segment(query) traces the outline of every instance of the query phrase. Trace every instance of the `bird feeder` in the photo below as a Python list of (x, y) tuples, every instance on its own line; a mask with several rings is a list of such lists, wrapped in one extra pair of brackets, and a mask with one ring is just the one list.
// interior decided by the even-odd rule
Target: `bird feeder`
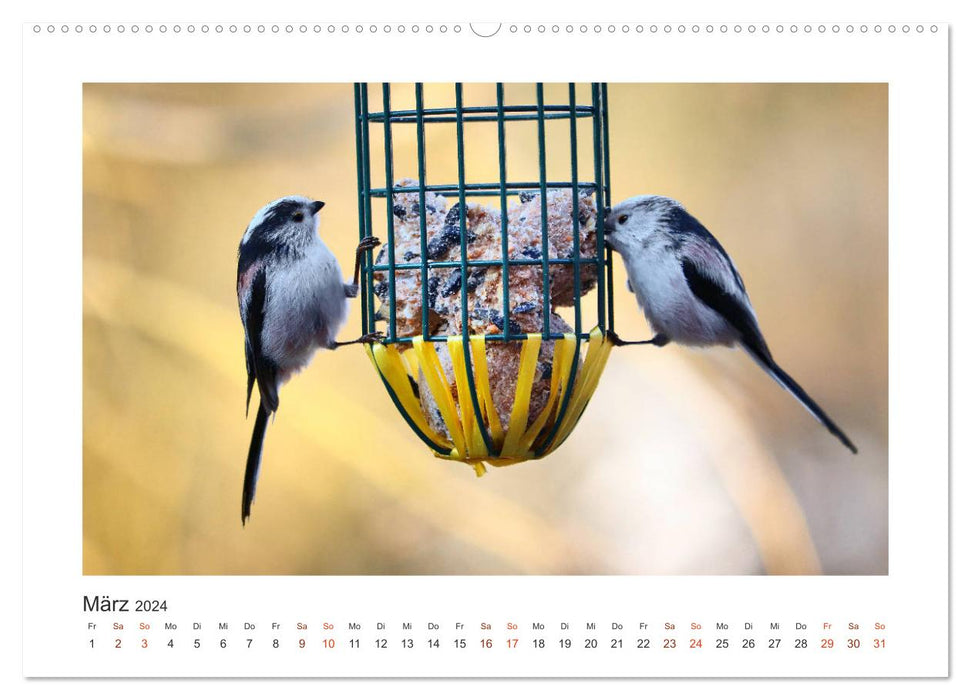
[[(384, 330), (385, 338), (365, 348), (401, 417), (437, 457), (466, 462), (481, 476), (487, 464), (503, 466), (546, 456), (558, 448), (572, 432), (595, 390), (611, 349), (608, 333), (613, 330), (612, 261), (604, 240), (604, 213), (610, 202), (607, 85), (591, 84), (589, 104), (577, 104), (577, 86), (568, 84), (568, 104), (545, 104), (543, 84), (535, 85), (535, 102), (506, 104), (504, 84), (496, 84), (494, 104), (465, 106), (462, 84), (454, 84), (454, 104), (426, 109), (423, 84), (414, 84), (414, 108), (392, 110), (390, 84), (381, 84), (380, 110), (371, 111), (368, 84), (355, 84), (357, 168), (360, 239), (376, 235), (375, 222), (387, 218), (385, 250), (368, 252), (363, 267), (361, 302), (362, 335)], [(466, 123), (494, 123), (498, 150), (498, 182), (469, 182), (466, 178)], [(536, 123), (537, 181), (507, 180), (507, 132), (517, 122)], [(455, 126), (457, 183), (428, 182), (425, 133), (443, 124)], [(395, 179), (395, 124), (414, 125), (415, 138), (399, 139), (418, 149), (415, 180)], [(571, 175), (568, 181), (550, 181), (547, 176), (547, 154), (568, 149)], [(581, 180), (577, 133), (581, 127), (592, 130), (592, 152), (583, 158), (593, 166)], [(552, 120), (569, 120), (569, 139), (557, 144), (547, 137), (547, 124)], [(596, 319), (583, 318), (580, 297), (596, 283)], [(376, 164), (372, 165), (372, 137), (375, 133)], [(534, 243), (517, 249), (524, 235)], [(454, 204), (444, 213), (446, 198), (453, 198)], [(479, 203), (484, 200), (497, 202), (491, 209)], [(521, 302), (522, 294), (532, 294), (533, 301)], [(404, 234), (411, 225), (408, 251)], [(407, 323), (402, 309), (411, 304)], [(442, 309), (446, 293), (451, 306)]]

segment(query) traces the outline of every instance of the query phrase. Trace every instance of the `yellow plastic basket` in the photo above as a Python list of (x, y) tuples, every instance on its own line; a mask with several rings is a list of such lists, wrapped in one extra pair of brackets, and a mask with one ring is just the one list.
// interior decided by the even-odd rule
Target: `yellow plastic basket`
[[(597, 328), (589, 334), (582, 366), (577, 360), (581, 349), (573, 333), (554, 341), (553, 365), (548, 400), (532, 424), (528, 424), (528, 414), (542, 335), (530, 334), (522, 341), (514, 402), (508, 421), (508, 429), (504, 430), (494, 405), (489, 384), (485, 337), (469, 336), (469, 346), (473, 367), (473, 384), (469, 383), (463, 336), (452, 336), (447, 339), (449, 355), (453, 364), (457, 396), (453, 394), (433, 344), (417, 337), (400, 345), (375, 343), (366, 346), (366, 350), (400, 412), (412, 428), (437, 457), (465, 462), (473, 466), (477, 475), (484, 475), (486, 462), (494, 466), (504, 466), (548, 455), (560, 446), (573, 430), (596, 388), (613, 345)], [(449, 439), (434, 431), (428, 423), (414, 388), (419, 382), (419, 373), (423, 376), (448, 429)], [(475, 401), (484, 420), (488, 436), (483, 435), (475, 415)]]

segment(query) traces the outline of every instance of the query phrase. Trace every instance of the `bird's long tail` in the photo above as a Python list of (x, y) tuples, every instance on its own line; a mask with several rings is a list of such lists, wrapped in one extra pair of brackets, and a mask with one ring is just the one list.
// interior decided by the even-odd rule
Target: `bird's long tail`
[(806, 392), (800, 385), (777, 364), (768, 353), (744, 343), (742, 345), (759, 365), (778, 383), (800, 402), (805, 409), (811, 414), (831, 433), (854, 454), (858, 452), (857, 447), (825, 412)]
[(268, 423), (269, 414), (265, 410), (261, 401), (255, 420), (252, 436), (247, 459), (242, 496), (242, 522), (244, 526), (248, 517), (250, 516), (251, 506), (254, 499), (261, 461), (264, 440)]

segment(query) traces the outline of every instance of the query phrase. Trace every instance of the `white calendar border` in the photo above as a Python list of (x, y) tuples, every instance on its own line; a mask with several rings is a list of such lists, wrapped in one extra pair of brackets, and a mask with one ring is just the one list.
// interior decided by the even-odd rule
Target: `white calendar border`
[[(418, 77), (409, 66), (387, 62), (374, 55), (351, 75), (339, 58), (358, 39), (353, 33), (322, 43), (309, 35), (294, 34), (262, 37), (273, 51), (286, 50), (292, 57), (284, 70), (266, 60), (269, 51), (248, 51), (242, 36), (110, 35), (34, 35), (25, 27), (25, 104), (38, 119), (24, 119), (24, 211), (50, 203), (51, 193), (59, 193), (63, 257), (54, 257), (37, 221), (24, 221), (24, 373), (32, 382), (24, 398), (25, 674), (87, 675), (93, 669), (68, 663), (73, 637), (59, 650), (42, 630), (79, 618), (82, 591), (160, 591), (171, 600), (195, 595), (215, 603), (254, 592), (310, 595), (323, 588), (342, 601), (362, 592), (378, 597), (389, 581), (381, 577), (328, 579), (127, 577), (119, 579), (80, 576), (80, 305), (62, 303), (80, 291), (80, 81), (234, 81), (448, 80), (487, 81), (498, 79), (682, 81), (867, 81), (890, 82), (891, 193), (891, 381), (890, 576), (805, 578), (693, 577), (544, 578), (540, 577), (403, 577), (393, 581), (398, 598), (433, 603), (460, 589), (473, 601), (479, 588), (491, 598), (506, 596), (568, 606), (572, 595), (588, 598), (591, 583), (625, 601), (638, 595), (638, 586), (672, 604), (688, 595), (754, 607), (772, 601), (824, 599), (832, 607), (847, 598), (879, 614), (916, 595), (927, 620), (906, 613), (890, 629), (903, 640), (901, 650), (887, 655), (896, 675), (939, 675), (947, 671), (947, 413), (946, 295), (947, 291), (947, 120), (946, 31), (909, 36), (871, 33), (867, 37), (812, 33), (753, 36), (680, 34), (675, 30), (640, 41), (615, 34), (588, 35), (589, 49), (538, 74), (522, 74), (522, 52), (539, 53), (569, 39), (562, 35), (501, 35), (470, 49), (469, 35), (433, 34), (418, 42), (405, 37), (374, 37), (382, 52), (408, 51), (414, 65), (432, 66)], [(488, 51), (492, 66), (487, 71), (472, 64), (479, 51)], [(589, 57), (604, 54), (616, 62), (607, 73)], [(921, 631), (922, 645), (910, 649), (904, 635)], [(153, 61), (152, 50), (165, 48), (165, 62)], [(921, 376), (906, 376), (905, 367), (922, 367)], [(74, 580), (78, 592), (65, 596), (63, 588)], [(914, 318), (923, 318), (921, 334), (914, 333)], [(50, 425), (58, 426), (59, 440), (50, 440)], [(642, 65), (664, 66), (656, 72), (638, 68)], [(405, 675), (412, 669), (401, 667), (389, 675)], [(664, 674), (679, 675), (676, 662)], [(134, 675), (146, 670), (133, 663)], [(922, 52), (907, 50), (920, 42)]]

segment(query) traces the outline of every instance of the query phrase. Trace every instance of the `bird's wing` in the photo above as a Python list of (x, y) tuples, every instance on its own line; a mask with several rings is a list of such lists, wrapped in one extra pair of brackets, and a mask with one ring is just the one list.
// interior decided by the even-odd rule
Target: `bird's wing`
[(246, 326), (246, 319), (244, 309), (244, 296), (250, 294), (250, 285), (257, 266), (253, 264), (247, 264), (240, 256), (237, 269), (237, 294), (241, 321), (244, 327), (244, 352), (247, 374), (247, 385), (246, 410), (247, 416), (251, 398), (252, 390), (256, 379), (255, 364)]
[(244, 351), (247, 373), (246, 415), (248, 411), (251, 399), (252, 391), (256, 380), (255, 367), (255, 363), (252, 356), (252, 352), (249, 346), (249, 343), (244, 334)]
[(755, 315), (743, 287), (735, 283), (741, 279), (731, 262), (722, 252), (706, 247), (703, 254), (684, 256), (681, 261), (683, 274), (692, 293), (702, 302), (721, 316), (738, 331), (742, 343), (752, 352), (771, 361), (771, 355), (759, 328)]
[(266, 272), (263, 266), (253, 266), (242, 273), (238, 284), (241, 296), (245, 287), (249, 289), (249, 302), (246, 306), (243, 318), (247, 359), (248, 383), (247, 406), (254, 379), (259, 388), (263, 407), (270, 414), (278, 409), (277, 377), (277, 366), (262, 353), (262, 341), (266, 296)]
[(794, 396), (800, 403), (853, 453), (857, 453), (857, 448), (839, 427), (808, 394), (805, 390), (774, 361), (762, 335), (739, 274), (723, 249), (718, 244), (717, 248), (699, 246), (682, 257), (682, 270), (691, 292), (702, 302), (715, 311), (738, 331), (741, 344), (774, 380)]

